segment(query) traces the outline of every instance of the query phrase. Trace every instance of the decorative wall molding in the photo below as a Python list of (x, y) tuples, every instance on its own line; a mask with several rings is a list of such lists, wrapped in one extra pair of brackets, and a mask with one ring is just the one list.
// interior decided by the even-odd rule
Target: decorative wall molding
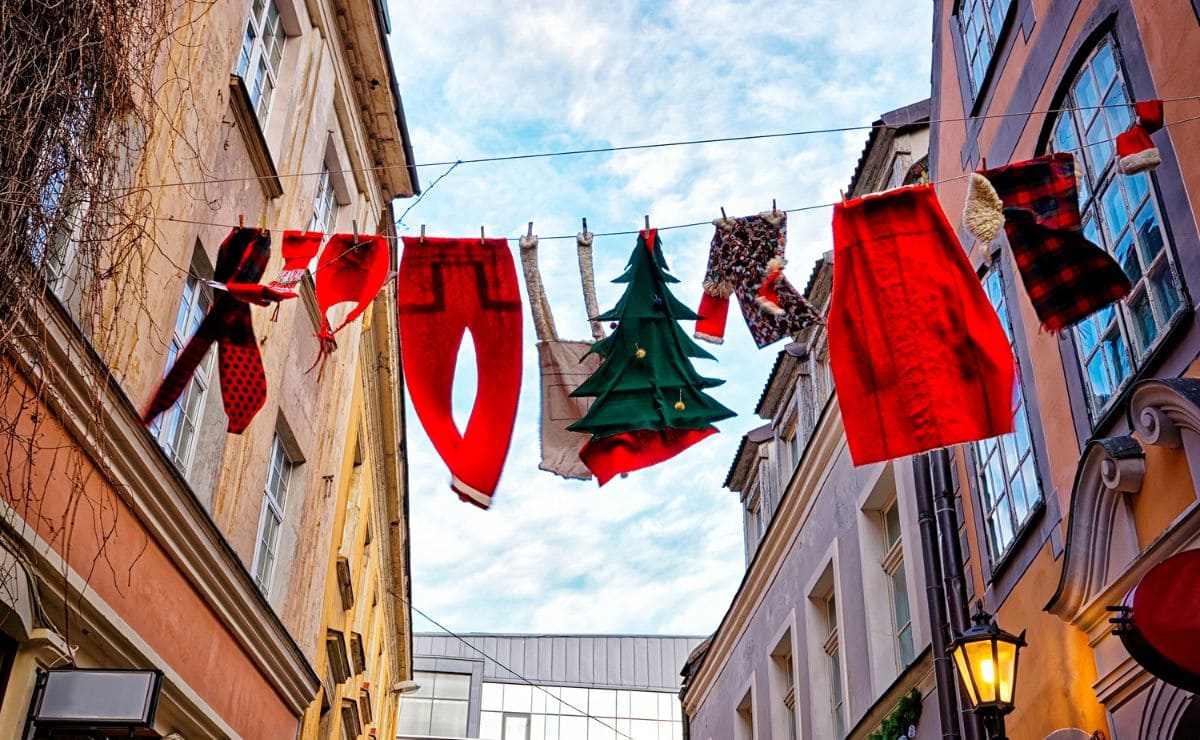
[[(125, 501), (145, 529), (204, 600), (287, 705), (298, 717), (304, 712), (320, 684), (310, 662), (253, 581), (244, 564), (188, 484), (147, 431), (130, 399), (60, 303), (49, 297), (37, 297), (38, 305), (20, 313), (23, 323), (13, 360), (33, 382), (44, 381), (57, 392), (46, 400), (61, 425)], [(98, 425), (86, 423), (96, 414), (90, 376), (108, 376), (100, 389)], [(34, 363), (36, 357), (44, 357), (46, 361)]]

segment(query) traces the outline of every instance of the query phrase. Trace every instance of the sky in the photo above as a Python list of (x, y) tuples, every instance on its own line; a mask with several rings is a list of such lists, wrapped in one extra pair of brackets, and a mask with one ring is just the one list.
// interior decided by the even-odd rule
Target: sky
[[(532, 2), (501, 0), (390, 0), (392, 51), (417, 162), (863, 125), (889, 110), (929, 97), (932, 3), (882, 0), (663, 0), (568, 0)], [(539, 470), (540, 396), (534, 330), (525, 303), (521, 398), (508, 460), (489, 511), (462, 502), (448, 489), (449, 473), (426, 436), (411, 406), (407, 407), (413, 604), (453, 631), (709, 634), (719, 625), (745, 570), (742, 516), (737, 494), (721, 487), (742, 434), (764, 422), (752, 413), (782, 342), (757, 351), (736, 308), (732, 309), (723, 346), (705, 345), (719, 361), (696, 360), (700, 374), (728, 381), (710, 393), (739, 416), (717, 424), (720, 432), (669, 461), (598, 487), (595, 482), (569, 481)], [(400, 234), (442, 236), (508, 236), (519, 269), (516, 238), (531, 220), (540, 236), (574, 235), (585, 216), (591, 232), (639, 229), (645, 214), (657, 227), (767, 211), (774, 198), (781, 209), (832, 202), (849, 182), (868, 132), (853, 132), (461, 166), (432, 188), (445, 166), (419, 169), (426, 195), (399, 227)], [(589, 338), (572, 239), (540, 242), (540, 268), (561, 339)], [(696, 307), (713, 227), (661, 231), (677, 299)], [(830, 210), (788, 216), (788, 277), (802, 289), (815, 260), (831, 247)], [(600, 310), (611, 308), (622, 288), (609, 282), (622, 272), (637, 237), (597, 237), (594, 255)], [(459, 351), (454, 407), (461, 430), (474, 399), (475, 357), (469, 336)], [(418, 630), (435, 628), (414, 614)]]

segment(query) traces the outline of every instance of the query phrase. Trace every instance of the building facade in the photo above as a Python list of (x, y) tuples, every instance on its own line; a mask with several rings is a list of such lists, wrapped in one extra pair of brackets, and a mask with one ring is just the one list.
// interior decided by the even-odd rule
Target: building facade
[[(925, 708), (916, 727), (916, 738), (942, 738), (934, 679), (912, 462), (909, 458), (855, 468), (851, 462), (831, 377), (825, 326), (813, 325), (780, 352), (755, 412), (767, 422), (744, 436), (724, 485), (739, 495), (744, 514), (747, 572), (710, 644), (687, 664), (681, 697), (690, 738), (748, 740), (867, 737), (915, 690)], [(848, 190), (852, 196), (926, 180), (929, 101), (885, 113), (871, 133)], [(813, 266), (805, 293), (817, 308), (827, 310), (832, 285), (833, 257), (829, 253)]]
[(679, 669), (703, 638), (675, 636), (465, 634), (460, 637), (441, 634), (417, 633), (414, 643), (414, 678), (421, 688), (402, 697), (398, 725), (401, 740), (428, 738), (479, 738), (489, 740), (679, 740), (682, 736), (682, 719), (676, 694), (680, 686)]
[[(0, 395), (6, 442), (3, 514), (4, 569), (0, 736), (21, 738), (40, 669), (54, 667), (156, 669), (164, 674), (154, 736), (259, 738), (338, 737), (317, 728), (340, 727), (347, 700), (360, 706), (361, 733), (390, 727), (396, 701), (386, 688), (410, 676), (404, 441), (393, 281), (368, 314), (337, 334), (337, 349), (316, 369), (322, 320), (307, 276), (297, 299), (251, 313), (269, 388), (265, 404), (243, 435), (227, 435), (215, 354), (211, 350), (175, 405), (146, 429), (138, 413), (212, 302), (211, 273), (219, 243), (237, 224), (269, 228), (275, 240), (263, 282), (280, 270), (279, 234), (284, 228), (394, 234), (391, 202), (418, 189), (406, 127), (387, 44), (390, 22), (383, 0), (235, 0), (176, 4), (149, 72), (155, 83), (139, 147), (128, 152), (128, 189), (138, 191), (137, 222), (146, 230), (134, 262), (102, 272), (86, 260), (78, 234), (104, 215), (97, 203), (75, 204), (49, 239), (32, 235), (27, 277), (42, 287), (25, 305), (4, 307), (20, 330), (3, 336), (5, 387)], [(363, 658), (346, 677), (328, 667), (330, 636), (359, 637)], [(345, 556), (359, 593), (347, 610), (334, 609), (340, 558)], [(74, 173), (65, 171), (61, 187), (42, 199), (70, 195)], [(332, 310), (336, 324), (349, 308)]]
[(1195, 194), (1200, 183), (1200, 127), (1183, 121), (1153, 135), (1163, 163), (1151, 172), (1126, 177), (1118, 170), (1113, 139), (1133, 123), (1132, 102), (1164, 98), (1168, 123), (1197, 115), (1200, 12), (1196, 3), (1143, 0), (942, 0), (934, 4), (931, 169), (947, 214), (962, 208), (967, 174), (986, 160), (993, 166), (1055, 152), (1074, 153), (1084, 234), (1119, 261), (1135, 287), (1128, 298), (1057, 334), (1041, 331), (1004, 239), (993, 245), (976, 244), (962, 231), (963, 242), (1011, 336), (1019, 370), (1014, 434), (956, 449), (955, 466), (964, 486), (962, 508), (970, 590), (1009, 632), (1028, 631), (1009, 728), (1012, 737), (1103, 737), (1137, 740), (1200, 737), (1199, 708), (1188, 691), (1162, 679), (1127, 651), (1106, 607), (1117, 606), (1148, 572), (1174, 554), (1197, 548), (1197, 494), (1192, 436), (1200, 333), (1193, 307), (1200, 276)]

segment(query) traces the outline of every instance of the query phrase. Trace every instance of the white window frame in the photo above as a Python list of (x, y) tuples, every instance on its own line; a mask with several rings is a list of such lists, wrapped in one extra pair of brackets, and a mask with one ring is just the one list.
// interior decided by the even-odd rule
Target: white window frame
[[(1130, 296), (1079, 322), (1072, 330), (1090, 420), (1094, 424), (1110, 410), (1185, 309), (1187, 302), (1152, 179), (1147, 172), (1127, 177), (1118, 172), (1113, 139), (1132, 124), (1133, 115), (1124, 105), (1133, 105), (1116, 43), (1110, 34), (1093, 47), (1071, 83), (1060, 107), (1068, 109), (1059, 114), (1051, 130), (1049, 146), (1053, 151), (1071, 151), (1084, 174), (1078, 183), (1084, 235), (1115, 258), (1134, 284)], [(1141, 336), (1132, 306), (1140, 303), (1148, 308), (1155, 335), (1147, 339)], [(1153, 220), (1158, 244), (1135, 228), (1140, 220), (1146, 226)], [(1109, 66), (1111, 78), (1100, 79), (1100, 67)], [(1124, 220), (1118, 224), (1114, 208), (1123, 212)], [(1113, 107), (1095, 108), (1099, 103)]]
[(257, 117), (261, 125), (265, 126), (275, 92), (278, 88), (278, 77), (287, 36), (277, 0), (252, 0), (241, 47), (239, 51), (236, 73), (243, 78)]
[(824, 598), (824, 605), (829, 632), (824, 643), (824, 652), (827, 658), (827, 668), (829, 675), (829, 698), (833, 733), (836, 740), (841, 740), (846, 736), (845, 693), (842, 681), (842, 656), (840, 650), (839, 627), (836, 610), (836, 594), (832, 591)]
[[(898, 500), (893, 499), (891, 503), (880, 510), (881, 529), (885, 551), (885, 555), (881, 565), (887, 577), (893, 641), (897, 670), (902, 671), (910, 665), (915, 658), (915, 648), (913, 632), (912, 605), (907, 586), (908, 582), (903, 549), (903, 538), (900, 528)], [(887, 517), (890, 511), (895, 511), (897, 516), (897, 528), (894, 540), (889, 537)], [(908, 637), (908, 656), (904, 655), (902, 635), (907, 630)], [(907, 615), (904, 619), (898, 608), (898, 601), (902, 597)]]
[[(150, 426), (150, 430), (164, 452), (186, 477), (190, 470), (198, 431), (202, 422), (204, 403), (208, 390), (214, 351), (210, 348), (189, 381), (184, 391), (172, 406), (157, 417)], [(212, 290), (191, 269), (186, 278), (171, 337), (164, 375), (168, 372), (189, 340), (195, 333), (207, 312), (212, 300)]]
[(313, 211), (309, 224), (310, 230), (321, 231), (327, 239), (333, 232), (336, 227), (337, 211), (340, 206), (338, 199), (335, 185), (331, 176), (331, 168), (327, 159), (322, 165), (322, 170), (318, 179), (316, 191), (314, 196)]
[[(994, 565), (1007, 554), (1034, 514), (1043, 505), (1043, 496), (1023, 390), (1019, 373), (1014, 382), (1013, 416), (1014, 432), (972, 443), (970, 458), (974, 469), (990, 562)], [(997, 260), (982, 279), (984, 290), (997, 314), (1014, 354), (1018, 356), (1001, 266)]]
[[(292, 475), (297, 463), (289, 456), (277, 431), (273, 438), (268, 464), (267, 478), (264, 487), (264, 497), (256, 539), (256, 544), (251, 573), (263, 594), (269, 594), (272, 586), (274, 570), (278, 560), (279, 533), (283, 525), (285, 508)], [(267, 525), (269, 521), (275, 525), (268, 529)]]

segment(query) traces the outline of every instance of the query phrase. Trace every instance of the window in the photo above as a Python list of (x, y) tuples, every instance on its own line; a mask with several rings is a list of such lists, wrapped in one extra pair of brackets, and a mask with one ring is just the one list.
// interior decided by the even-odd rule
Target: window
[(1079, 322), (1073, 332), (1086, 390), (1089, 411), (1093, 424), (1141, 366), (1165, 328), (1185, 308), (1180, 283), (1164, 235), (1149, 173), (1126, 176), (1118, 174), (1113, 139), (1131, 125), (1130, 98), (1121, 74), (1116, 49), (1111, 39), (1104, 39), (1081, 68), (1060, 107), (1067, 108), (1054, 123), (1051, 149), (1073, 152), (1084, 173), (1078, 184), (1084, 235), (1091, 241), (1107, 250), (1121, 265), (1135, 287), (1129, 297)]
[(825, 601), (825, 609), (829, 632), (825, 642), (825, 652), (827, 656), (827, 662), (830, 691), (830, 704), (835, 739), (840, 740), (846, 736), (845, 713), (843, 689), (841, 675), (841, 669), (840, 648), (835, 596), (832, 592)]
[(356, 702), (349, 699), (344, 699), (342, 703), (341, 713), (342, 725), (342, 737), (351, 740), (358, 737), (362, 732), (362, 726), (359, 714), (359, 708)]
[(505, 713), (503, 716), (503, 729), (502, 740), (530, 740), (530, 714), (517, 714)]
[(746, 509), (746, 532), (747, 560), (751, 558), (766, 529), (765, 513), (760, 489), (756, 486), (752, 491), (750, 499)]
[(264, 593), (269, 593), (277, 554), (278, 541), (290, 480), (295, 463), (287, 454), (277, 433), (273, 439), (270, 453), (267, 480), (264, 489), (264, 504), (261, 512), (253, 570), (255, 581)]
[(772, 718), (772, 737), (782, 740), (796, 740), (795, 703), (795, 694), (791, 639), (791, 631), (787, 630), (771, 654)]
[(798, 467), (801, 458), (800, 435), (800, 429), (798, 424), (793, 424), (791, 434), (787, 441), (789, 456), (789, 462), (792, 470)]
[(246, 81), (252, 103), (260, 123), (265, 124), (277, 82), (284, 43), (286, 38), (276, 0), (253, 0), (252, 6), (238, 60), (236, 73)]
[(753, 694), (752, 688), (745, 695), (737, 707), (736, 710), (737, 719), (735, 731), (735, 740), (755, 740)]
[(336, 221), (336, 214), (338, 206), (335, 190), (327, 161), (323, 166), (318, 182), (310, 224), (311, 230), (319, 230), (327, 236), (334, 232)]
[(967, 64), (972, 96), (978, 95), (994, 54), (1012, 0), (962, 0), (958, 13), (958, 18)]
[(913, 634), (900, 527), (900, 516), (898, 502), (894, 500), (881, 513), (883, 525), (885, 557), (882, 566), (888, 579), (894, 640), (898, 667), (901, 672), (914, 661)]
[[(1018, 372), (1013, 391), (1014, 431), (1005, 435), (973, 443), (973, 460), (981, 499), (986, 538), (993, 564), (1007, 551), (1042, 499), (1042, 493), (1032, 449), (1030, 429)], [(1011, 317), (1004, 294), (1002, 275), (997, 262), (983, 279), (985, 291), (996, 311), (1011, 345), (1014, 341)]]
[(398, 727), (399, 734), (429, 735), (451, 737), (466, 737), (471, 676), (467, 674), (416, 672), (413, 679), (421, 686), (416, 692), (401, 697)]
[[(185, 389), (173, 406), (154, 420), (150, 427), (150, 431), (169, 458), (185, 474), (189, 471), (205, 396), (207, 392), (213, 353), (210, 349), (197, 368)], [(207, 312), (212, 300), (211, 290), (192, 270), (187, 276), (173, 329), (165, 369), (169, 371), (188, 341), (195, 333)]]

